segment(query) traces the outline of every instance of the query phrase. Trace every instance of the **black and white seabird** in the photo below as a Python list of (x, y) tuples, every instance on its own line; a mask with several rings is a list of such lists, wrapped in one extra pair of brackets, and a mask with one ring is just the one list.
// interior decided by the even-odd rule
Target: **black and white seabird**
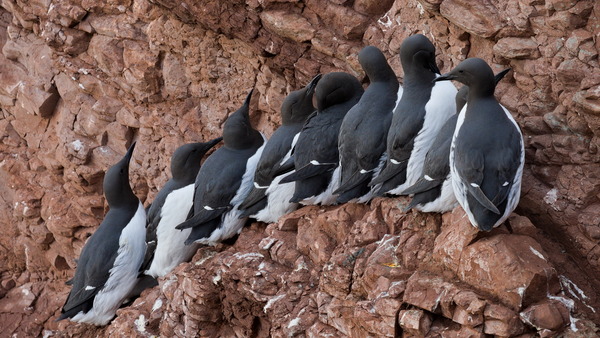
[(184, 244), (188, 245), (195, 243), (212, 245), (237, 235), (242, 229), (248, 217), (240, 218), (241, 212), (238, 208), (252, 188), (252, 180), (266, 140), (263, 135), (251, 126), (249, 115), (249, 106), (252, 90), (248, 95), (242, 107), (229, 116), (223, 127), (223, 139), (224, 145), (207, 158), (198, 173), (195, 182), (193, 213), (190, 218), (175, 228), (179, 229), (193, 228)]
[(283, 178), (282, 182), (295, 182), (295, 189), (291, 201), (306, 204), (319, 204), (326, 205), (335, 203), (337, 196), (333, 195), (339, 181), (339, 161), (338, 138), (341, 124), (348, 111), (358, 102), (364, 91), (359, 81), (352, 75), (342, 72), (334, 72), (325, 75), (318, 84), (315, 91), (317, 110), (308, 120), (301, 131), (293, 151), (293, 160), (295, 167), (295, 172)]
[(305, 121), (315, 110), (312, 102), (315, 89), (321, 77), (320, 73), (311, 80), (304, 88), (290, 93), (285, 99), (281, 108), (282, 125), (276, 130), (266, 144), (254, 175), (253, 188), (239, 208), (243, 211), (241, 217), (249, 216), (263, 222), (270, 223), (275, 222), (283, 215), (292, 211), (297, 208), (297, 203), (289, 202), (294, 192), (294, 184), (285, 184), (279, 183), (284, 176), (277, 173), (285, 170), (282, 166), (290, 156), (291, 150)]
[(179, 264), (190, 260), (197, 249), (197, 245), (186, 246), (184, 243), (192, 229), (179, 230), (174, 227), (185, 221), (192, 208), (194, 195), (194, 182), (201, 166), (201, 160), (207, 152), (221, 141), (221, 136), (208, 142), (202, 142), (185, 144), (176, 149), (171, 158), (171, 170), (172, 176), (158, 193), (148, 211), (146, 238), (147, 247), (145, 259), (140, 271), (154, 278), (164, 276)]
[(133, 143), (123, 158), (106, 172), (103, 184), (105, 196), (110, 209), (98, 228), (85, 244), (78, 260), (75, 275), (71, 282), (72, 288), (58, 320), (69, 318), (76, 322), (92, 324), (101, 326), (108, 324), (136, 284), (139, 270), (143, 260), (146, 247), (145, 238), (146, 214), (142, 204), (132, 191), (129, 182), (129, 164), (135, 144)]
[[(468, 92), (468, 86), (463, 86), (457, 93), (455, 98), (457, 113), (450, 117), (439, 132), (426, 155), (424, 163), (423, 171), (416, 183), (402, 192), (402, 195), (413, 195), (412, 199), (406, 210), (408, 210), (414, 207), (418, 210), (425, 212), (436, 212), (443, 213), (454, 209), (458, 203), (452, 187), (449, 162), (449, 157), (453, 133), (455, 129), (459, 114), (467, 102)], [(510, 69), (506, 69), (495, 76), (495, 82), (498, 83)]]
[(440, 72), (436, 64), (434, 46), (423, 34), (415, 34), (405, 39), (401, 45), (400, 57), (405, 75), (403, 85), (403, 94), (395, 111), (387, 138), (387, 151), (388, 157), (384, 167), (381, 171), (372, 181), (370, 185), (375, 187), (378, 194), (388, 193), (396, 196), (409, 186), (415, 183), (422, 171), (425, 156), (438, 132), (444, 124), (456, 111), (454, 100), (457, 90), (451, 83), (432, 83), (433, 79), (439, 76)]
[(461, 63), (453, 70), (434, 81), (456, 80), (470, 87), (466, 106), (460, 112), (452, 141), (449, 157), (453, 188), (457, 199), (467, 214), (472, 224), (481, 230), (488, 231), (502, 223), (516, 207), (520, 197), (521, 181), (524, 163), (524, 143), (520, 129), (508, 110), (497, 102), (494, 96), (495, 84), (494, 75), (490, 67), (484, 60), (477, 58), (469, 58)]
[(335, 190), (333, 194), (338, 194), (337, 203), (344, 203), (357, 198), (359, 202), (368, 202), (372, 197), (371, 189), (368, 185), (374, 174), (380, 167), (380, 160), (385, 150), (385, 143), (392, 118), (393, 111), (397, 102), (399, 83), (395, 74), (381, 51), (373, 46), (367, 46), (361, 50), (358, 56), (358, 60), (369, 79), (370, 83), (358, 103), (347, 113), (342, 122), (338, 142), (340, 160), (341, 178), (339, 188)]

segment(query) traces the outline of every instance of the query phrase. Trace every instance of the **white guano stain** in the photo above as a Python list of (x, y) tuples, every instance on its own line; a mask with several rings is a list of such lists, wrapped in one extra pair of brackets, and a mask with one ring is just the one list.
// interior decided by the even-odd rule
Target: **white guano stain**
[(537, 256), (542, 259), (546, 261), (546, 258), (538, 251), (532, 247), (530, 245), (530, 251)]

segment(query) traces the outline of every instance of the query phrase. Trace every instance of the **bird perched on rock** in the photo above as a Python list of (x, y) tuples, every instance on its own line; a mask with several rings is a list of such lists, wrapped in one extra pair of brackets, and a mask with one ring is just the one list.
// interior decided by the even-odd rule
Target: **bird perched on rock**
[(283, 178), (282, 182), (295, 182), (295, 189), (291, 201), (306, 204), (321, 204), (326, 205), (334, 203), (337, 196), (333, 195), (333, 190), (337, 188), (339, 177), (339, 161), (338, 138), (341, 124), (348, 111), (358, 102), (364, 91), (359, 81), (352, 75), (342, 72), (334, 72), (325, 75), (318, 84), (315, 91), (317, 110), (308, 120), (301, 131), (293, 151), (293, 161), (295, 168), (295, 172)]
[(62, 309), (62, 314), (57, 320), (69, 318), (76, 322), (92, 324), (101, 326), (108, 324), (136, 284), (139, 270), (143, 260), (146, 246), (145, 240), (146, 213), (141, 203), (133, 192), (129, 184), (129, 163), (135, 146), (134, 142), (124, 157), (107, 171), (103, 181), (104, 193), (109, 207), (109, 211), (96, 231), (85, 244), (78, 260), (74, 278), (70, 281), (72, 288)]
[(340, 160), (341, 180), (338, 188), (333, 194), (338, 194), (337, 203), (344, 203), (357, 198), (359, 202), (367, 202), (372, 196), (368, 185), (374, 174), (380, 166), (380, 160), (385, 150), (385, 142), (390, 125), (398, 94), (399, 84), (395, 74), (381, 51), (373, 46), (367, 46), (361, 50), (358, 56), (359, 62), (370, 80), (370, 84), (356, 105), (349, 110), (342, 122), (338, 142)]
[(239, 234), (247, 218), (239, 218), (241, 212), (238, 208), (252, 188), (252, 179), (265, 142), (264, 136), (252, 127), (249, 118), (249, 106), (252, 90), (248, 95), (242, 107), (232, 114), (225, 123), (223, 129), (223, 138), (224, 146), (217, 150), (207, 158), (199, 171), (195, 181), (193, 212), (191, 218), (178, 225), (177, 229), (193, 228), (184, 244), (188, 245), (193, 243), (208, 244), (215, 244)]
[(315, 109), (312, 102), (315, 89), (321, 77), (320, 73), (312, 79), (304, 88), (290, 93), (285, 99), (281, 108), (282, 125), (276, 130), (266, 144), (258, 164), (254, 177), (252, 190), (240, 206), (243, 212), (241, 217), (252, 217), (259, 221), (270, 223), (275, 222), (283, 215), (292, 211), (297, 207), (297, 203), (291, 203), (290, 199), (294, 192), (294, 184), (281, 184), (280, 182), (284, 175), (278, 175), (278, 173), (285, 170), (282, 166), (289, 156), (293, 145), (308, 116), (313, 113)]
[(423, 34), (416, 34), (404, 39), (400, 49), (400, 57), (404, 73), (403, 94), (395, 111), (387, 138), (387, 146), (386, 150), (388, 157), (384, 167), (381, 171), (372, 181), (370, 185), (375, 187), (378, 194), (388, 193), (397, 195), (409, 186), (415, 183), (422, 171), (425, 156), (438, 132), (444, 124), (456, 111), (454, 100), (457, 90), (451, 83), (433, 83), (432, 80), (438, 76), (440, 72), (436, 64), (434, 46)]
[[(450, 117), (441, 129), (432, 144), (425, 158), (423, 170), (419, 178), (416, 183), (402, 192), (402, 195), (414, 195), (406, 210), (408, 210), (413, 207), (424, 212), (438, 212), (442, 213), (452, 210), (458, 204), (452, 186), (449, 162), (449, 157), (452, 138), (460, 112), (466, 104), (469, 91), (467, 86), (463, 86), (458, 92), (455, 98), (457, 113)], [(495, 76), (495, 82), (498, 83), (510, 69), (506, 69)]]
[(480, 230), (489, 231), (503, 222), (517, 206), (520, 197), (521, 181), (524, 163), (524, 145), (522, 135), (519, 127), (507, 109), (498, 103), (494, 96), (495, 84), (494, 75), (490, 67), (484, 60), (477, 58), (468, 58), (450, 72), (435, 79), (435, 81), (456, 80), (470, 87), (466, 107), (460, 112), (452, 140), (449, 159), (453, 188), (458, 201), (466, 212), (471, 223)]
[(147, 247), (145, 259), (140, 271), (154, 278), (164, 276), (180, 263), (190, 260), (197, 249), (197, 245), (184, 246), (184, 241), (189, 235), (192, 229), (179, 230), (174, 227), (185, 221), (193, 205), (194, 193), (194, 182), (201, 166), (201, 160), (207, 152), (221, 141), (221, 136), (208, 142), (191, 143), (183, 145), (176, 149), (171, 158), (171, 170), (172, 176), (158, 193), (148, 211), (146, 238)]

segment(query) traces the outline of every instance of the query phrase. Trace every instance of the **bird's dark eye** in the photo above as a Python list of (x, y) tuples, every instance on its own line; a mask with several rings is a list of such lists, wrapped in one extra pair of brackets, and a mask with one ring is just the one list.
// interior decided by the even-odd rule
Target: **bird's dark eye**
[(464, 71), (463, 70), (459, 70), (459, 73), (463, 73)]

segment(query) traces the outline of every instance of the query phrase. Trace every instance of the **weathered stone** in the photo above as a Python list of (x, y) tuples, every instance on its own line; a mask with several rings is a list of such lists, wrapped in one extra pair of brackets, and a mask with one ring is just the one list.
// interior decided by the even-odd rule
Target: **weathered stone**
[(498, 10), (491, 1), (487, 0), (470, 1), (464, 0), (444, 0), (440, 6), (440, 13), (451, 22), (455, 24), (470, 33), (481, 37), (488, 38), (492, 37), (501, 29), (505, 26), (498, 14)]
[(433, 258), (446, 268), (455, 272), (457, 271), (460, 263), (460, 258), (465, 247), (473, 241), (478, 233), (478, 229), (472, 226), (463, 209), (459, 207), (454, 209), (451, 213), (447, 213), (443, 215), (443, 225), (440, 235), (436, 237), (433, 254)]
[(15, 288), (12, 288), (3, 299), (0, 300), (0, 312), (5, 313), (16, 313), (31, 314), (34, 309), (32, 306), (36, 298), (36, 294), (33, 292), (31, 283), (27, 283)]
[(406, 333), (415, 336), (425, 336), (429, 332), (431, 325), (432, 321), (430, 315), (421, 310), (401, 310), (398, 314), (398, 320), (399, 324), (403, 329)]
[(560, 289), (556, 272), (548, 262), (548, 257), (537, 242), (526, 236), (501, 234), (480, 240), (469, 246), (462, 253), (458, 270), (458, 276), (463, 281), (477, 289), (494, 294), (502, 301), (516, 311), (542, 299), (548, 294), (554, 294)]
[(568, 323), (569, 319), (564, 317), (554, 304), (554, 303), (546, 301), (542, 303), (533, 305), (529, 307), (520, 313), (520, 317), (526, 323), (534, 327), (538, 330), (551, 330), (555, 331), (561, 328)]
[(582, 107), (588, 113), (596, 115), (600, 115), (600, 85), (599, 85), (592, 88), (582, 91), (577, 92), (573, 97), (573, 101)]
[(351, 39), (360, 39), (362, 36), (368, 24), (368, 19), (365, 15), (358, 13), (350, 8), (332, 3), (324, 0), (311, 0), (307, 2), (307, 6), (315, 11), (316, 14), (321, 17), (324, 22), (335, 30), (341, 33), (344, 38)]
[(386, 0), (382, 1), (372, 0), (355, 0), (354, 3), (353, 8), (358, 12), (369, 15), (381, 15), (388, 11), (394, 2), (394, 0)]
[(53, 113), (60, 97), (58, 92), (56, 86), (52, 86), (47, 91), (30, 83), (22, 83), (19, 87), (17, 98), (20, 104), (29, 114), (38, 115), (44, 118), (49, 118)]
[(524, 326), (517, 313), (501, 305), (490, 304), (486, 308), (484, 314), (485, 318), (484, 327), (484, 332), (487, 334), (491, 334), (501, 336), (514, 336), (524, 332)]
[(433, 12), (439, 12), (440, 6), (440, 4), (445, 0), (418, 0), (422, 7), (427, 10)]
[(114, 39), (101, 35), (94, 35), (90, 41), (88, 53), (93, 57), (103, 71), (112, 76), (119, 76), (123, 70), (124, 66), (123, 59), (123, 51), (122, 42), (116, 39)]
[(431, 274), (421, 272), (417, 272), (410, 277), (407, 284), (403, 299), (404, 302), (413, 305), (431, 312), (437, 312), (441, 311), (446, 317), (453, 318), (453, 298), (460, 290), (454, 284), (447, 282), (442, 278)]
[(527, 38), (521, 38), (507, 37), (499, 40), (494, 47), (494, 53), (506, 59), (537, 58), (541, 55), (538, 50), (538, 44), (534, 40)]
[(314, 36), (315, 30), (309, 22), (303, 17), (299, 15), (285, 12), (286, 11), (266, 11), (261, 13), (261, 19), (265, 28), (280, 36), (290, 39), (297, 42), (305, 42), (311, 40)]

